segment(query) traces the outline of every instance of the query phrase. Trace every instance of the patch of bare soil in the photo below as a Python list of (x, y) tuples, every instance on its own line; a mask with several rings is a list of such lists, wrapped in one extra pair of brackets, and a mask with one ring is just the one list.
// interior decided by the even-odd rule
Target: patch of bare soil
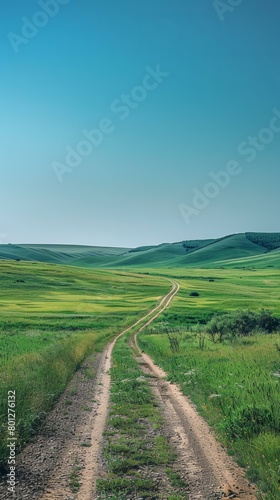
[[(80, 369), (76, 373), (66, 390), (50, 413), (45, 423), (38, 432), (34, 441), (29, 443), (17, 457), (16, 464), (16, 494), (15, 498), (19, 500), (55, 499), (64, 498), (70, 500), (75, 498), (69, 486), (71, 474), (75, 466), (83, 466), (85, 451), (89, 449), (81, 445), (91, 445), (91, 430), (92, 420), (99, 411), (98, 394), (99, 389), (98, 384), (103, 370), (105, 353), (90, 356)], [(0, 484), (0, 499), (11, 499), (11, 494), (8, 494), (5, 478)]]
[(210, 500), (220, 498), (228, 499), (233, 498), (244, 500), (256, 500), (256, 487), (247, 481), (244, 470), (237, 466), (218, 442), (208, 425), (197, 412), (195, 407), (188, 398), (184, 396), (177, 385), (169, 382), (165, 379), (166, 373), (156, 365), (148, 355), (143, 353), (137, 358), (144, 373), (151, 375), (150, 382), (151, 386), (164, 415), (166, 435), (177, 454), (177, 461), (176, 466), (181, 468), (184, 473), (189, 489), (189, 500)]

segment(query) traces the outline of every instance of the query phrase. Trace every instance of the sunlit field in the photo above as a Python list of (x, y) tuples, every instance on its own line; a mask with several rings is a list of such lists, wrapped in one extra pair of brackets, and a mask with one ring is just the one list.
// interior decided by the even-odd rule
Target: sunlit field
[[(176, 323), (189, 324), (194, 324), (205, 321), (215, 313), (221, 313), (227, 311), (239, 309), (247, 309), (258, 310), (262, 308), (268, 309), (280, 316), (280, 270), (272, 269), (184, 269), (164, 269), (155, 272), (158, 274), (173, 277), (180, 285), (180, 290), (170, 305), (167, 311), (161, 316), (161, 320), (166, 319)], [(190, 293), (194, 291), (199, 292), (199, 297), (191, 297)]]
[[(176, 277), (182, 288), (168, 309), (157, 322), (139, 336), (139, 345), (146, 352), (169, 374), (170, 380), (178, 382), (184, 394), (190, 396), (202, 414), (215, 429), (217, 434), (247, 471), (251, 480), (258, 482), (267, 499), (274, 500), (279, 496), (280, 438), (280, 412), (279, 408), (280, 392), (280, 333), (267, 334), (253, 331), (248, 337), (227, 338), (221, 343), (212, 341), (206, 330), (206, 323), (213, 315), (240, 309), (249, 309), (258, 313), (263, 308), (273, 311), (275, 317), (280, 317), (280, 273), (274, 270), (200, 270), (186, 271), (178, 270), (169, 274)], [(193, 290), (200, 295), (193, 298), (189, 295)]]
[(75, 370), (79, 368), (86, 357), (94, 351), (101, 350), (106, 343), (123, 329), (152, 308), (170, 287), (168, 283), (160, 278), (138, 276), (132, 273), (124, 276), (121, 272), (96, 271), (57, 265), (17, 262), (1, 262), (0, 267), (1, 278), (0, 293), (1, 326), (0, 333), (0, 368), (1, 384), (0, 407), (1, 428), (0, 461), (4, 461), (7, 449), (5, 439), (7, 428), (7, 395), (9, 390), (16, 391), (17, 425), (18, 446), (28, 440), (53, 404), (69, 382)]

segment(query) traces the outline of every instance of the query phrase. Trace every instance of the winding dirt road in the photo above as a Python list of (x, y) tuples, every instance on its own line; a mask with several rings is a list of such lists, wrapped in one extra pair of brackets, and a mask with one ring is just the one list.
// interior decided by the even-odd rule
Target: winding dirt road
[[(96, 500), (96, 481), (102, 469), (101, 456), (101, 446), (109, 407), (111, 355), (117, 338), (142, 324), (134, 338), (134, 346), (138, 362), (145, 373), (153, 376), (149, 379), (156, 398), (162, 410), (165, 422), (166, 435), (176, 451), (178, 463), (187, 478), (189, 489), (189, 500), (224, 498), (255, 499), (255, 490), (245, 478), (244, 471), (237, 466), (218, 443), (205, 421), (200, 417), (192, 403), (182, 394), (177, 386), (166, 381), (166, 374), (145, 354), (140, 351), (137, 345), (137, 334), (150, 324), (167, 308), (179, 289), (179, 284), (169, 279), (172, 284), (172, 289), (153, 310), (117, 336), (101, 354), (94, 355), (88, 359), (83, 368), (87, 370), (93, 370), (95, 375), (92, 379), (87, 378), (81, 370), (75, 374), (71, 383), (58, 403), (49, 416), (45, 425), (34, 442), (29, 444), (18, 457), (18, 469), (19, 473), (16, 499), (21, 500), (28, 499), (45, 500)], [(64, 410), (69, 395), (74, 393), (73, 388), (76, 392), (72, 399), (70, 414)], [(0, 498), (4, 500), (8, 499), (4, 482), (0, 486)], [(78, 491), (74, 492), (73, 485), (77, 479), (79, 484)], [(72, 492), (69, 486), (69, 478), (72, 478)]]
[[(110, 373), (112, 352), (118, 338), (131, 330), (148, 318), (149, 318), (139, 330), (140, 332), (160, 315), (169, 305), (172, 299), (179, 289), (178, 283), (172, 281), (172, 289), (161, 301), (157, 307), (156, 307), (145, 316), (119, 334), (109, 345), (105, 351), (105, 361), (101, 373), (100, 383), (101, 387), (98, 396), (99, 408), (92, 426), (91, 440), (92, 446), (88, 450), (85, 460), (85, 465), (81, 481), (81, 487), (77, 496), (77, 500), (93, 500), (96, 496), (96, 481), (98, 477), (99, 459), (99, 452), (103, 434), (106, 423), (106, 417), (108, 412), (110, 391)], [(43, 500), (50, 500), (50, 497), (43, 497)]]

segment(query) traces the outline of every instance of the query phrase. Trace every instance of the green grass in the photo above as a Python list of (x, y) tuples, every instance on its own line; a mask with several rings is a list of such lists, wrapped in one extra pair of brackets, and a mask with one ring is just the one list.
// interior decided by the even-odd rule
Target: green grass
[[(259, 312), (261, 307), (271, 310), (276, 316), (280, 317), (280, 271), (273, 269), (226, 269), (166, 269), (165, 274), (177, 280), (181, 288), (166, 311), (161, 316), (139, 339), (141, 347), (146, 351), (169, 373), (171, 378), (180, 384), (184, 393), (190, 395), (206, 418), (215, 428), (218, 434), (242, 464), (249, 467), (250, 477), (254, 480), (258, 480), (263, 491), (268, 491), (267, 498), (271, 500), (277, 498), (279, 485), (276, 477), (279, 472), (280, 461), (279, 450), (280, 414), (279, 407), (280, 379), (272, 374), (280, 371), (280, 353), (276, 346), (279, 342), (279, 335), (262, 335), (250, 337), (229, 345), (215, 345), (206, 341), (205, 350), (199, 349), (199, 339), (189, 332), (189, 328), (200, 322), (203, 326), (214, 314), (241, 309), (249, 309)], [(180, 351), (176, 354), (172, 353), (165, 331), (168, 331), (178, 339)], [(198, 292), (200, 297), (190, 297), (192, 291)]]
[[(111, 392), (111, 401), (109, 418), (107, 423), (105, 453), (108, 471), (108, 477), (98, 480), (97, 485), (98, 491), (102, 498), (125, 498), (131, 494), (138, 498), (172, 498), (171, 494), (180, 493), (181, 489), (186, 487), (178, 473), (172, 469), (174, 454), (162, 432), (162, 418), (148, 383), (134, 358), (133, 352), (127, 341), (127, 337), (122, 337), (117, 341), (113, 354), (113, 362), (111, 372), (112, 383)], [(158, 476), (154, 473), (160, 473), (171, 477), (170, 486), (163, 497), (159, 485)], [(180, 495), (176, 498), (187, 498)]]
[[(100, 351), (106, 343), (124, 328), (130, 325), (152, 308), (169, 289), (169, 284), (158, 278), (136, 275), (132, 273), (125, 275), (118, 272), (89, 270), (65, 266), (22, 262), (4, 262), (0, 263), (1, 280), (0, 297), (1, 318), (0, 323), (0, 375), (1, 379), (0, 400), (0, 464), (4, 464), (7, 456), (6, 438), (7, 434), (7, 395), (9, 390), (16, 390), (16, 408), (18, 449), (35, 433), (37, 428), (82, 363), (85, 358), (94, 351)], [(88, 378), (94, 378), (95, 374), (90, 370), (83, 374)]]
[(239, 269), (249, 268), (254, 269), (266, 269), (273, 268), (279, 270), (280, 266), (280, 250), (278, 249), (263, 254), (248, 256), (249, 257), (236, 259), (234, 258), (230, 259), (223, 263), (224, 266), (228, 268)]
[(77, 493), (80, 489), (80, 487), (81, 485), (79, 480), (81, 467), (78, 466), (75, 459), (75, 463), (74, 467), (71, 472), (70, 477), (69, 486), (72, 493)]
[[(161, 322), (168, 321), (171, 326), (174, 325), (185, 327), (190, 326), (199, 322), (206, 323), (214, 314), (226, 312), (238, 309), (249, 309), (255, 311), (260, 310), (261, 307), (268, 309), (278, 316), (280, 316), (280, 271), (270, 269), (266, 270), (258, 269), (254, 270), (216, 269), (182, 269), (166, 270), (162, 269), (157, 272), (175, 279), (179, 282), (180, 286), (179, 292), (172, 301), (169, 308), (161, 315), (157, 322)], [(190, 294), (193, 290), (199, 293), (199, 297), (191, 297)]]
[(179, 353), (171, 352), (169, 339), (163, 334), (141, 334), (139, 338), (139, 346), (152, 356), (156, 363), (163, 367), (168, 374), (171, 381), (179, 383), (183, 393), (191, 397), (202, 414), (215, 429), (220, 438), (228, 447), (242, 465), (246, 467), (251, 480), (258, 481), (263, 492), (267, 494), (266, 499), (273, 500), (278, 499), (279, 490), (280, 450), (279, 446), (280, 418), (279, 396), (280, 392), (280, 353), (275, 346), (280, 340), (280, 335), (259, 335), (244, 339), (230, 345), (212, 344), (209, 340), (202, 351), (198, 346), (198, 340), (192, 333), (175, 334), (179, 342)]

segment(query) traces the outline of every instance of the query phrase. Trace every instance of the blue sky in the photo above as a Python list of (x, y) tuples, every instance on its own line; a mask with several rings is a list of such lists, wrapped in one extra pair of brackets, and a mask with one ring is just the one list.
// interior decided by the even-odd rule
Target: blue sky
[[(219, 16), (212, 1), (204, 0), (128, 0), (95, 2), (88, 0), (34, 1), (9, 0), (3, 7), (0, 21), (1, 79), (1, 191), (0, 238), (3, 243), (67, 243), (116, 246), (133, 246), (188, 239), (215, 237), (241, 231), (279, 231), (279, 226), (280, 132), (269, 130), (275, 107), (280, 110), (280, 89), (279, 55), (280, 51), (279, 4), (274, 0), (244, 0), (235, 8), (227, 9)], [(112, 124), (113, 132), (104, 135), (100, 144), (72, 170), (66, 162), (66, 147), (75, 149), (84, 138), (82, 131), (96, 129), (105, 118)], [(223, 171), (232, 159), (240, 164), (240, 174), (230, 177), (227, 187), (213, 188), (215, 196), (206, 200), (204, 209), (194, 207), (195, 189), (202, 194), (211, 180), (209, 173)], [(139, 95), (148, 67), (155, 71), (158, 65), (167, 76), (136, 103), (131, 96)], [(111, 109), (112, 103), (129, 95), (134, 108), (125, 119)], [(238, 146), (259, 134), (262, 140), (254, 147), (256, 153), (253, 161), (248, 161), (249, 155), (238, 153)], [(59, 179), (53, 166), (58, 163), (68, 168)], [(183, 204), (188, 215), (184, 217), (179, 208)], [(48, 13), (40, 17), (44, 5)], [(280, 118), (274, 124), (280, 127)]]

